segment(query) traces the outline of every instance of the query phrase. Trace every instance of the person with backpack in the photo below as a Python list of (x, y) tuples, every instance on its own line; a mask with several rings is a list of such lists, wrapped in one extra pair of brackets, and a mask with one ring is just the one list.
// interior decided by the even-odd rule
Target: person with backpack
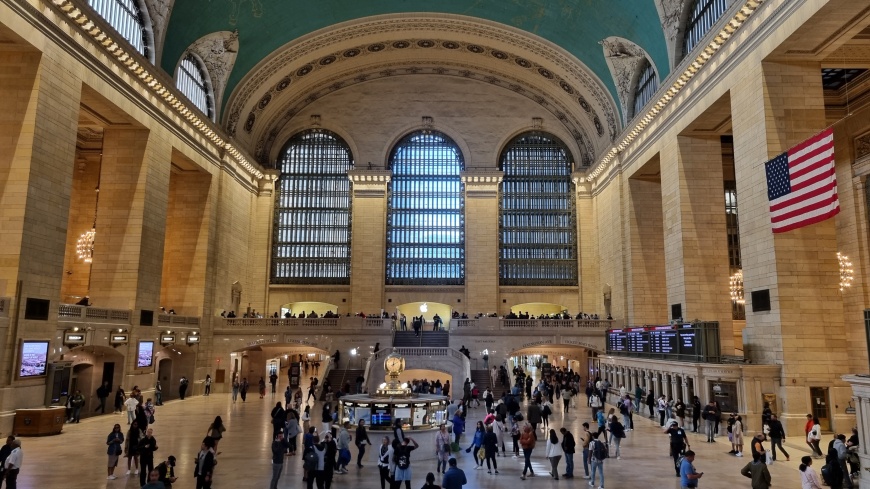
[(530, 476), (534, 476), (534, 473), (531, 464), (530, 458), (535, 446), (536, 439), (534, 431), (530, 425), (526, 423), (523, 428), (521, 437), (520, 438), (520, 445), (522, 446), (524, 457), (524, 465), (521, 479), (525, 481), (527, 472), (528, 472)]
[(528, 423), (530, 423), (534, 435), (537, 440), (537, 435), (536, 433), (538, 425), (542, 422), (543, 417), (542, 412), (540, 405), (535, 401), (531, 401), (527, 410), (527, 416), (526, 416)]
[(598, 487), (599, 489), (603, 489), (605, 483), (604, 472), (604, 462), (609, 456), (609, 450), (604, 441), (598, 439), (598, 435), (594, 434), (589, 445), (589, 465), (591, 468), (590, 486), (595, 487), (596, 473), (600, 473), (600, 483)]
[(544, 398), (541, 409), (542, 423), (543, 432), (549, 429), (549, 417), (552, 413), (552, 405), (548, 399)]
[(680, 475), (681, 467), (680, 457), (684, 456), (684, 452), (690, 447), (687, 436), (683, 428), (679, 426), (677, 422), (673, 421), (666, 432), (670, 438), (669, 448), (674, 461), (674, 467), (678, 477)]
[(511, 433), (513, 444), (513, 451), (514, 453), (513, 458), (518, 458), (520, 448), (519, 441), (521, 434), (521, 430), (518, 422), (515, 418), (511, 418), (515, 420), (511, 424)]
[(270, 489), (277, 489), (278, 484), (284, 465), (284, 459), (286, 448), (283, 433), (278, 432), (276, 435), (271, 445), (272, 459), (272, 477), (270, 483)]
[(494, 403), (494, 398), (493, 393), (491, 389), (487, 388), (484, 392), (484, 397), (485, 405), (487, 412), (490, 412)]
[[(410, 489), (412, 477), (411, 465), (410, 460), (411, 452), (419, 447), (418, 443), (410, 437), (405, 437), (404, 442), (394, 449), (394, 457), (396, 465), (394, 476), (394, 487), (397, 489), (401, 485), (401, 481), (405, 481), (405, 488)], [(413, 442), (413, 446), (409, 445)]]

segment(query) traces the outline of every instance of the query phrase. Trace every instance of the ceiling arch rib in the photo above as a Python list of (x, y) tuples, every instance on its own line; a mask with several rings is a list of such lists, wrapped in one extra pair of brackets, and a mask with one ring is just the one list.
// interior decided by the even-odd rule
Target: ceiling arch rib
[(616, 37), (609, 37), (601, 41), (603, 51), (615, 83), (620, 100), (620, 104), (624, 122), (630, 120), (633, 115), (632, 110), (634, 102), (634, 92), (641, 67), (648, 61), (655, 71), (659, 73), (658, 69), (642, 47), (627, 39)]
[[(370, 18), (315, 33), (286, 45), (258, 65), (230, 95), (224, 117), (224, 125), (237, 141), (259, 154), (261, 161), (271, 133), (279, 131), (274, 119), (287, 117), (276, 108), (286, 109), (306, 98), (326, 95), (322, 86), (351, 83), (359, 76), (370, 77), (384, 70), (405, 69), (404, 74), (412, 74), (416, 66), (418, 73), (450, 75), (465, 71), (481, 80), (516, 91), (526, 92), (560, 119), (569, 123), (571, 132), (587, 137), (585, 145), (593, 159), (610, 145), (620, 126), (615, 103), (601, 81), (595, 77), (578, 61), (558, 47), (511, 28), (466, 18), (443, 17), (400, 19), (389, 17), (385, 18)], [(348, 82), (344, 73), (356, 73)], [(342, 88), (334, 85), (332, 91)]]

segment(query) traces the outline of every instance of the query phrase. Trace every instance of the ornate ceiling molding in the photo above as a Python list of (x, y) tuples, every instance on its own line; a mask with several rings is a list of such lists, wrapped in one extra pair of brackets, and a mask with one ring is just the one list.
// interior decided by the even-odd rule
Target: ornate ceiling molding
[[(306, 106), (335, 91), (368, 81), (395, 76), (424, 75), (454, 76), (486, 83), (515, 92), (536, 102), (562, 122), (580, 149), (580, 164), (587, 168), (594, 159), (595, 149), (590, 133), (606, 136), (605, 129), (590, 108), (586, 115), (588, 120), (577, 118), (577, 111), (559, 99), (522, 80), (495, 71), (487, 70), (471, 64), (447, 63), (439, 61), (421, 62), (398, 61), (381, 65), (364, 66), (352, 71), (336, 73), (334, 78), (326, 78), (297, 92), (272, 112), (280, 115), (269, 120), (263, 131), (258, 131), (258, 141), (253, 149), (256, 159), (268, 165), (269, 156), (284, 127)], [(242, 130), (252, 127), (256, 121), (256, 113), (252, 112)], [(261, 110), (269, 106), (273, 98), (268, 94), (260, 101)], [(581, 95), (579, 105), (589, 107)]]
[(668, 56), (671, 68), (678, 63), (677, 55), (678, 51), (682, 49), (682, 43), (681, 39), (684, 31), (684, 18), (687, 13), (687, 0), (654, 0), (655, 5), (658, 12), (662, 29), (667, 44)]
[(278, 93), (295, 84), (295, 88), (286, 92), (297, 92), (303, 89), (298, 82), (302, 77), (335, 79), (340, 77), (332, 70), (353, 71), (359, 65), (377, 63), (385, 65), (393, 64), (396, 57), (407, 60), (419, 55), (431, 63), (434, 55), (443, 64), (478, 56), (480, 61), (466, 64), (502, 65), (499, 71), (514, 79), (525, 80), (532, 92), (552, 92), (551, 98), (570, 98), (574, 104), (565, 111), (589, 115), (588, 133), (597, 136), (589, 139), (592, 157), (609, 147), (618, 129), (616, 105), (603, 84), (581, 63), (559, 47), (533, 37), (526, 33), (493, 23), (459, 16), (434, 15), (430, 17), (412, 18), (397, 16), (380, 16), (338, 25), (312, 34), (287, 45), (262, 62), (244, 78), (231, 95), (222, 117), (226, 128), (239, 141), (247, 141), (252, 145), (258, 144), (263, 132), (257, 125), (264, 109)]
[(601, 41), (606, 61), (616, 85), (622, 111), (623, 120), (628, 121), (632, 116), (631, 109), (634, 103), (634, 98), (635, 87), (641, 67), (644, 66), (644, 60), (648, 60), (652, 65), (652, 61), (647, 54), (641, 47), (629, 40), (613, 36)]
[(143, 0), (151, 21), (154, 46), (157, 59), (156, 65), (160, 65), (160, 58), (163, 52), (164, 43), (168, 25), (174, 2), (174, 0)]
[(204, 36), (193, 43), (188, 50), (196, 54), (203, 62), (208, 72), (214, 94), (215, 108), (215, 113), (220, 113), (220, 106), (229, 77), (236, 60), (239, 49), (238, 31), (221, 31)]

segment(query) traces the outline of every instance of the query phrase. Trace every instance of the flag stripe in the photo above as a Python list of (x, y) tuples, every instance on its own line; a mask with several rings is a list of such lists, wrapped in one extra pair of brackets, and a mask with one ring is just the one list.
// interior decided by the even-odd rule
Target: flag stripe
[(766, 166), (772, 232), (779, 233), (788, 231), (825, 220), (839, 213), (839, 204), (837, 187), (832, 129), (829, 129), (790, 149), (785, 155), (781, 155), (768, 162)]

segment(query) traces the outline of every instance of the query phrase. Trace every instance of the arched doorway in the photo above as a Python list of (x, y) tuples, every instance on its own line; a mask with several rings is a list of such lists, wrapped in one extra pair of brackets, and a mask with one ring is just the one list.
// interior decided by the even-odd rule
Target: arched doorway
[(201, 385), (205, 379), (195, 379), (195, 364), (196, 354), (192, 347), (180, 344), (166, 345), (154, 355), (157, 366), (157, 379), (161, 384), (163, 401), (179, 398), (181, 377), (188, 379), (188, 384), (185, 397), (202, 393)]
[(316, 376), (325, 372), (329, 363), (330, 352), (326, 349), (313, 346), (288, 343), (270, 343), (266, 344), (255, 345), (237, 350), (230, 353), (230, 369), (229, 384), (234, 379), (247, 379), (254, 393), (261, 377), (266, 381), (268, 392), (269, 377), (273, 371), (277, 374), (276, 390), (280, 395), (289, 384), (292, 390), (302, 387), (304, 391), (308, 385), (310, 377)]
[(98, 410), (99, 406), (99, 399), (96, 391), (103, 383), (107, 383), (109, 395), (106, 401), (105, 413), (113, 413), (114, 392), (123, 378), (124, 356), (115, 349), (103, 346), (81, 346), (71, 349), (54, 360), (72, 361), (72, 373), (68, 392), (73, 393), (79, 389), (87, 401), (80, 414), (83, 418), (101, 414)]

